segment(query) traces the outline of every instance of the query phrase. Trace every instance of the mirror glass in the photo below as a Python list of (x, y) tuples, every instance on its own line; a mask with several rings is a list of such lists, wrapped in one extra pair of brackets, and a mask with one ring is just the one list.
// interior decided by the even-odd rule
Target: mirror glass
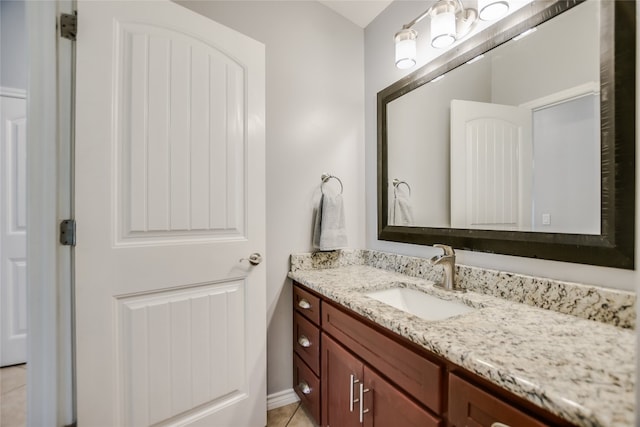
[(388, 226), (520, 231), (601, 235), (600, 32), (600, 7), (598, 1), (586, 1), (539, 25), (524, 37), (517, 37), (386, 103)]

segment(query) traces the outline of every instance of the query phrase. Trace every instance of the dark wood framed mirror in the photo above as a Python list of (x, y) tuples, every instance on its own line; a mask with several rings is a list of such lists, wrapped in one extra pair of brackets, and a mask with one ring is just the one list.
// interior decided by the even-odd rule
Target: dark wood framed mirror
[[(582, 234), (573, 230), (548, 232), (543, 228), (534, 230), (522, 228), (485, 229), (481, 227), (453, 227), (439, 222), (399, 225), (390, 219), (389, 207), (393, 196), (393, 181), (403, 178), (390, 173), (389, 161), (391, 125), (388, 121), (389, 108), (393, 102), (442, 76), (507, 43), (525, 31), (555, 19), (584, 3), (583, 1), (535, 1), (450, 50), (404, 78), (379, 92), (377, 97), (378, 147), (378, 237), (382, 240), (428, 245), (443, 243), (461, 249), (629, 269), (634, 269), (635, 223), (636, 65), (636, 1), (598, 1), (599, 27), (599, 152), (599, 211), (597, 217), (596, 231)], [(422, 179), (422, 187), (442, 185)], [(411, 191), (416, 192), (419, 186), (411, 182)], [(451, 158), (450, 149), (446, 148), (446, 155)]]

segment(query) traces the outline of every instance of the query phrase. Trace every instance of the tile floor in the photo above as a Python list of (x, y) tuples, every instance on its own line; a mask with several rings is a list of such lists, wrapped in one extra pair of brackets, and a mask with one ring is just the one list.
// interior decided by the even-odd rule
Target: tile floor
[[(0, 369), (0, 387), (1, 391), (0, 402), (0, 426), (5, 427), (24, 427), (26, 424), (26, 365), (17, 365)], [(293, 403), (267, 412), (267, 427), (317, 427), (299, 403)]]
[(26, 365), (23, 364), (0, 369), (0, 426), (5, 427), (24, 427), (26, 424)]
[(317, 427), (316, 425), (307, 414), (299, 402), (298, 402), (268, 411), (267, 414), (267, 427)]

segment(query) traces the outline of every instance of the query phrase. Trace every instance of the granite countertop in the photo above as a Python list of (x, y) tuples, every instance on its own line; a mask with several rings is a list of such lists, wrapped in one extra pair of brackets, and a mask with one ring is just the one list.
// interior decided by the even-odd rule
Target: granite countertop
[[(290, 278), (394, 332), (579, 426), (633, 426), (635, 422), (635, 331), (473, 292), (453, 294), (434, 287), (432, 281), (364, 265), (352, 265), (335, 268), (290, 271)], [(473, 312), (438, 321), (427, 321), (365, 296), (364, 292), (401, 286), (422, 290), (445, 299), (462, 299), (466, 304), (478, 308)]]

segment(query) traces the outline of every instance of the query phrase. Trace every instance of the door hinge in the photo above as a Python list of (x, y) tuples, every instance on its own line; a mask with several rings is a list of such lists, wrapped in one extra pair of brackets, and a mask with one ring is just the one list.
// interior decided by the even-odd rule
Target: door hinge
[(76, 224), (75, 220), (70, 219), (61, 221), (60, 225), (59, 234), (59, 240), (60, 244), (68, 246), (75, 246), (76, 242)]
[(68, 14), (64, 13), (60, 15), (59, 24), (60, 22), (60, 36), (69, 40), (76, 41), (77, 27), (77, 14)]

